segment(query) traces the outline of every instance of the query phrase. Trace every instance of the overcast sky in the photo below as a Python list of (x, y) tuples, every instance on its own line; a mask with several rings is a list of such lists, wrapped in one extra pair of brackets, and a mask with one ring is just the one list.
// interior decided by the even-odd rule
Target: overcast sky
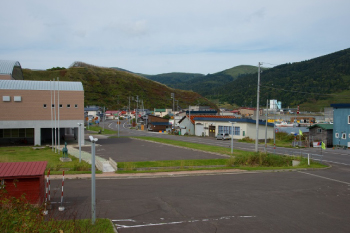
[(267, 68), (273, 65), (306, 60), (348, 48), (350, 47), (350, 0), (295, 0), (291, 1), (275, 0), (262, 1), (258, 0), (171, 0), (103, 0), (99, 1), (81, 0), (29, 0), (1, 0), (0, 29), (0, 60), (15, 60), (21, 63), (22, 68), (45, 69), (58, 66), (67, 68), (76, 60), (99, 66), (124, 68), (131, 71), (147, 74), (156, 74), (172, 72), (215, 73), (239, 65), (256, 65), (262, 61)]

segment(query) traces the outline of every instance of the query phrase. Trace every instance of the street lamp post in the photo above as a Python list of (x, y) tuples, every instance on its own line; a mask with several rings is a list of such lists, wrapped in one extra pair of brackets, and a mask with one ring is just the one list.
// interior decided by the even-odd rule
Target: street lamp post
[(82, 123), (77, 123), (79, 127), (78, 128), (78, 136), (79, 150), (79, 163), (81, 163), (81, 127)]
[(231, 154), (233, 154), (233, 124), (236, 122), (228, 122), (231, 123)]
[(91, 169), (92, 193), (91, 199), (92, 203), (91, 208), (92, 220), (92, 224), (94, 225), (96, 218), (96, 211), (95, 206), (96, 208), (96, 204), (95, 189), (96, 191), (95, 184), (95, 142), (99, 141), (98, 140), (98, 138), (93, 138), (93, 136), (89, 136), (90, 140), (92, 144), (91, 153), (92, 151), (91, 167)]

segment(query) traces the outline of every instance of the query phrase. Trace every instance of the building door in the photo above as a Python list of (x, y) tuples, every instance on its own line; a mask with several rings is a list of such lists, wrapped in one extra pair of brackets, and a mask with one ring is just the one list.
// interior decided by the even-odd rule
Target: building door
[(209, 137), (215, 137), (215, 126), (209, 126)]

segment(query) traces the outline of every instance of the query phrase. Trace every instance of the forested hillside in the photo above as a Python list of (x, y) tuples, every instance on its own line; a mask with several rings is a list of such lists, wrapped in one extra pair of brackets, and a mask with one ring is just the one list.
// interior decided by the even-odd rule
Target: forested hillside
[[(300, 104), (305, 104), (305, 106), (314, 107), (312, 110), (318, 110), (323, 107), (327, 106), (331, 103), (349, 101), (350, 99), (346, 94), (350, 87), (350, 49), (346, 49), (341, 51), (320, 57), (306, 61), (289, 64), (280, 65), (264, 71), (261, 75), (261, 93), (260, 95), (261, 105), (265, 104), (267, 99), (278, 99), (282, 102), (283, 107), (294, 107)], [(226, 101), (230, 103), (234, 103), (240, 106), (246, 106), (253, 102), (256, 107), (257, 81), (257, 74), (252, 74), (236, 80), (228, 84), (223, 88), (216, 88), (212, 91), (220, 93), (218, 97), (221, 101)]]
[[(80, 81), (83, 83), (85, 95), (85, 105), (94, 105), (105, 106), (111, 109), (116, 109), (128, 106), (129, 101), (128, 97), (136, 97), (137, 95), (143, 100), (145, 108), (153, 109), (154, 108), (172, 108), (173, 102), (171, 98), (171, 93), (175, 93), (175, 99), (179, 101), (179, 106), (183, 108), (193, 104), (207, 105), (217, 109), (217, 106), (195, 92), (173, 89), (161, 84), (132, 73), (111, 68), (102, 68), (80, 62), (75, 62), (73, 66), (67, 69), (61, 68), (56, 68), (45, 71), (36, 71), (27, 69), (23, 69), (24, 80), (43, 80), (47, 81), (55, 79), (59, 77), (60, 81)], [(131, 101), (131, 108), (136, 108), (135, 101)]]
[(228, 83), (234, 81), (234, 80), (247, 74), (256, 73), (258, 68), (254, 66), (237, 66), (217, 73), (205, 75), (201, 74), (181, 73), (171, 73), (155, 75), (141, 75), (150, 79), (164, 84), (170, 87), (185, 90), (191, 90), (199, 93), (202, 95), (210, 96), (214, 88), (222, 87)]

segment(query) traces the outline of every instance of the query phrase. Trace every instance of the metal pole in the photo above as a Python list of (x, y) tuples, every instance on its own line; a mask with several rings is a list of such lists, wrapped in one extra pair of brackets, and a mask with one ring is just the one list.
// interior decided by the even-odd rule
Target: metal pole
[(268, 115), (268, 100), (267, 98), (266, 111), (266, 118), (265, 133), (265, 153), (267, 153), (267, 129)]
[(231, 127), (231, 154), (233, 154), (233, 126), (234, 122), (229, 122), (232, 124)]
[(95, 222), (96, 217), (95, 204), (96, 206), (95, 188), (95, 140), (98, 138), (94, 139), (91, 135), (90, 138), (90, 139), (92, 143), (92, 149), (91, 170), (91, 174), (92, 178), (91, 179), (92, 183), (91, 184), (92, 190), (91, 194), (92, 194), (91, 198), (92, 203), (91, 204), (92, 224), (96, 223)]
[(82, 123), (78, 123), (78, 127), (79, 125), (78, 130), (79, 130), (78, 133), (79, 147), (79, 163), (81, 163), (81, 127)]
[(118, 117), (118, 139), (119, 137), (120, 125), (119, 116)]
[(255, 148), (255, 152), (258, 152), (258, 148), (259, 132), (259, 103), (260, 87), (260, 64), (261, 64), (259, 61), (258, 66), (258, 77), (257, 94), (257, 99), (256, 122), (256, 133)]
[[(102, 115), (103, 121), (103, 131), (104, 131), (105, 117), (104, 119), (105, 113), (105, 106), (104, 106)], [(118, 97), (119, 99), (119, 96)], [(118, 99), (118, 101), (119, 101), (119, 100)]]
[(58, 85), (58, 102), (57, 100), (58, 104), (58, 152), (60, 155), (60, 121), (59, 117), (60, 117), (59, 111), (60, 107), (59, 92), (59, 77), (57, 77)]
[(310, 158), (308, 153), (308, 166), (310, 166)]
[(52, 101), (52, 93), (53, 95), (52, 90), (52, 83), (50, 79), (50, 85), (51, 101), (51, 106), (50, 104), (51, 112), (51, 126), (52, 142), (52, 151), (54, 151), (54, 136), (53, 121), (53, 116)]
[(55, 127), (54, 134), (55, 134), (54, 136), (55, 146), (54, 144), (55, 148), (55, 153), (57, 153), (57, 128), (56, 113), (56, 106), (57, 108), (56, 103), (56, 82), (54, 78), (54, 122), (55, 120), (54, 127)]
[[(276, 154), (276, 112), (275, 112), (274, 113), (274, 154)], [(274, 108), (274, 112), (275, 110)]]

